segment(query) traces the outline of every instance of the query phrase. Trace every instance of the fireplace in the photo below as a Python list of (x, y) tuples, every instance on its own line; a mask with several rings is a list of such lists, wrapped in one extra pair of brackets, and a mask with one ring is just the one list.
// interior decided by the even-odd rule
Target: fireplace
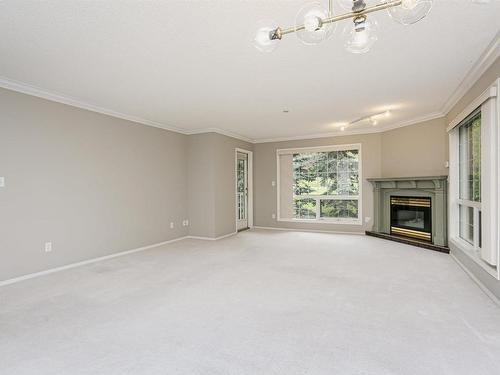
[(372, 230), (365, 231), (367, 235), (438, 251), (449, 253), (447, 237), (447, 176), (426, 176), (421, 177), (400, 177), (368, 178), (374, 189), (374, 218)]
[(425, 241), (432, 242), (432, 217), (431, 198), (425, 197), (391, 196), (390, 199), (390, 234), (395, 235), (413, 238)]

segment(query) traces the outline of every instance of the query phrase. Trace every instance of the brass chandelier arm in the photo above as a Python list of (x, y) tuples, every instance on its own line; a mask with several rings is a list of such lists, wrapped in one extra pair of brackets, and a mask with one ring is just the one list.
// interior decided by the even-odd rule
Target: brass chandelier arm
[[(367, 7), (360, 11), (347, 13), (335, 16), (331, 16), (322, 20), (321, 20), (323, 24), (327, 23), (331, 23), (368, 14), (389, 8), (401, 5), (403, 0), (393, 0), (395, 1), (388, 0), (388, 1), (369, 7)], [(277, 29), (275, 35), (280, 36), (275, 39), (280, 39), (284, 35), (290, 34), (294, 32), (304, 30), (306, 26), (302, 25), (297, 27), (279, 28)], [(329, 0), (329, 11), (332, 15), (332, 0)]]

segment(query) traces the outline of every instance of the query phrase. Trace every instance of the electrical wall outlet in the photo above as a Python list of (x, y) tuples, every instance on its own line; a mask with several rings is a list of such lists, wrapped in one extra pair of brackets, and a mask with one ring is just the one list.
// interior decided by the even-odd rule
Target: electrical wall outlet
[(272, 219), (276, 219), (276, 215), (274, 212), (272, 215)]
[(276, 182), (274, 181), (273, 180), (271, 184), (273, 187), (276, 186)]
[(182, 226), (188, 226), (189, 225), (189, 221), (186, 219), (182, 221)]
[(5, 186), (5, 177), (0, 177), (0, 188), (6, 187)]
[(170, 229), (173, 229), (174, 227), (174, 222), (171, 222), (170, 225)]
[(51, 252), (52, 250), (52, 242), (46, 242), (45, 245), (45, 252)]

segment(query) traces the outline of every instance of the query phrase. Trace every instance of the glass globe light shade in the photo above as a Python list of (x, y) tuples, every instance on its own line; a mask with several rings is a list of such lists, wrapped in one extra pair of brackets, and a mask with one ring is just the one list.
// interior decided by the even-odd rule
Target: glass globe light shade
[[(338, 0), (338, 3), (342, 9), (349, 11), (353, 11), (352, 10), (354, 4), (354, 1), (352, 0)], [(375, 4), (376, 2), (376, 0), (364, 0), (366, 4), (367, 7)]]
[(367, 20), (362, 23), (352, 26), (354, 25), (348, 23), (344, 29), (344, 34), (347, 38), (344, 45), (347, 51), (358, 54), (365, 53), (369, 51), (373, 45), (378, 39), (376, 33), (378, 29), (378, 23), (374, 20)]
[(303, 6), (297, 14), (295, 22), (295, 29), (298, 39), (307, 45), (312, 45), (317, 44), (331, 37), (336, 28), (336, 24), (328, 23), (324, 23), (321, 21), (329, 17), (328, 9), (325, 9), (320, 2), (313, 2)]
[[(402, 0), (401, 5), (396, 6), (388, 8), (387, 10), (391, 18), (395, 20), (395, 21), (404, 25), (409, 25), (417, 22), (424, 18), (430, 11), (433, 4), (433, 0)], [(385, 0), (381, 1), (385, 3)]]
[(278, 24), (273, 21), (260, 21), (257, 26), (257, 28), (253, 38), (253, 44), (259, 51), (264, 52), (271, 52), (275, 50), (278, 46), (280, 41), (279, 39), (271, 39), (273, 32), (278, 28)]

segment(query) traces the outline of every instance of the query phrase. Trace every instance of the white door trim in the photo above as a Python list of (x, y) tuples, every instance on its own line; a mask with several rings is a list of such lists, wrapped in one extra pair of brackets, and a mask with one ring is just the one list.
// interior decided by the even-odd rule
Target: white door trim
[(238, 218), (237, 191), (237, 159), (238, 153), (243, 153), (247, 155), (248, 161), (247, 167), (248, 179), (248, 203), (247, 211), (248, 227), (251, 228), (253, 227), (253, 152), (251, 151), (239, 148), (235, 148), (235, 165), (234, 184), (235, 190), (234, 188), (235, 216), (235, 231), (239, 230), (238, 229)]

